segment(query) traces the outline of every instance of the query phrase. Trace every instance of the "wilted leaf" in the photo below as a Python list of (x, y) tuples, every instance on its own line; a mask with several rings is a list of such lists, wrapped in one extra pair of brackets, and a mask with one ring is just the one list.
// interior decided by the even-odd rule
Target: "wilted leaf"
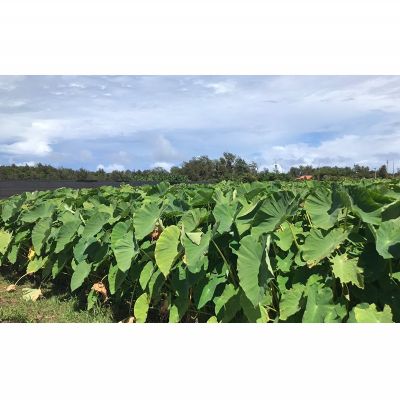
[(22, 291), (24, 293), (22, 297), (23, 297), (24, 300), (29, 301), (35, 301), (39, 299), (39, 298), (43, 296), (41, 289), (35, 289), (27, 288), (23, 288)]

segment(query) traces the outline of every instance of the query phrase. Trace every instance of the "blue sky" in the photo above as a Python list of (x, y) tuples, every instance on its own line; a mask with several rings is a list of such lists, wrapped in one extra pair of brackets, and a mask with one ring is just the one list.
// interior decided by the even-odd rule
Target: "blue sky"
[(300, 164), (325, 165), (351, 165), (358, 163), (375, 167), (393, 159), (397, 169), (400, 165), (400, 77), (394, 76), (121, 76), (0, 76), (0, 164), (33, 164), (38, 162), (74, 168), (83, 167), (92, 170), (102, 167), (107, 170), (118, 169), (143, 169), (158, 166), (168, 168), (192, 157), (203, 155), (218, 157), (226, 150), (258, 163), (259, 168), (272, 168), (275, 161), (284, 170)]

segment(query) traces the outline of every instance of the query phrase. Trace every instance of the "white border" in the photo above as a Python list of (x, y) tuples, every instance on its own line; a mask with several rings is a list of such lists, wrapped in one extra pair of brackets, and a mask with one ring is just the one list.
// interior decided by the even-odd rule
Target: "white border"
[[(3, 0), (0, 5), (0, 74), (310, 74), (400, 74), (400, 41), (399, 6), (397, 1), (341, 0), (281, 0), (277, 1), (253, 0), (107, 1), (83, 0)], [(398, 348), (396, 344), (398, 327), (386, 325), (233, 325), (96, 325), (18, 325), (5, 324), (0, 327), (0, 391), (2, 398), (72, 399), (93, 397), (108, 398), (123, 397), (193, 399), (274, 397), (285, 398), (393, 398), (396, 392)]]
[(394, 0), (281, 0), (277, 1), (257, 0), (148, 0), (144, 1), (122, 0), (56, 0), (3, 0), (0, 5), (0, 74), (397, 74), (400, 70), (399, 40), (400, 36), (399, 3)]
[(119, 324), (13, 325), (1, 326), (1, 358), (0, 369), (2, 398), (76, 399), (97, 397), (107, 399), (123, 396), (128, 398), (205, 399), (251, 399), (277, 396), (284, 399), (337, 399), (338, 397), (364, 399), (393, 398), (397, 390), (397, 371), (395, 362), (400, 355), (399, 347), (395, 343), (397, 327), (389, 324), (345, 325), (279, 324), (257, 325), (221, 324), (153, 325)]

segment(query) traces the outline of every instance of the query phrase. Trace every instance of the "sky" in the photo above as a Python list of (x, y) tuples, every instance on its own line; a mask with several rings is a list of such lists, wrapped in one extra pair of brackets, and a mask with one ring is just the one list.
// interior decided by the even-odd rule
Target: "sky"
[(390, 171), (394, 161), (395, 169), (400, 168), (400, 76), (94, 76), (0, 76), (0, 164), (32, 165), (39, 163), (61, 167), (114, 170), (133, 169), (146, 169), (160, 166), (167, 169), (193, 157), (207, 155), (211, 158), (218, 158), (224, 152), (233, 152), (248, 161), (255, 161), (260, 169), (273, 169), (275, 163), (285, 172), (292, 166), (308, 164), (315, 166), (327, 165), (352, 166), (357, 163), (375, 168), (389, 161)]

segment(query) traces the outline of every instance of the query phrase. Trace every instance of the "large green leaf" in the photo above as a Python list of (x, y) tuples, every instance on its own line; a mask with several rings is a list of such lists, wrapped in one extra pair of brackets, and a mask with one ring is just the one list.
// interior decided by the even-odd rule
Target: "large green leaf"
[(214, 208), (213, 213), (217, 226), (218, 226), (217, 231), (220, 233), (228, 232), (229, 231), (234, 220), (235, 215), (237, 210), (238, 204), (237, 202), (230, 203), (226, 202), (217, 203)]
[(293, 285), (290, 289), (283, 292), (281, 298), (279, 305), (279, 319), (284, 321), (301, 310), (301, 301), (303, 297), (305, 290), (305, 285), (298, 283)]
[(78, 242), (76, 244), (73, 249), (73, 252), (75, 260), (79, 263), (86, 259), (87, 259), (88, 255), (87, 250), (93, 243), (97, 242), (97, 239), (94, 237), (86, 239), (84, 238), (80, 238)]
[(251, 228), (251, 225), (260, 207), (264, 203), (264, 199), (259, 200), (255, 200), (251, 203), (247, 203), (247, 201), (239, 198), (238, 200), (242, 207), (236, 216), (235, 220), (235, 224), (238, 231), (241, 236), (245, 231)]
[(134, 257), (138, 254), (139, 250), (132, 231), (131, 231), (128, 223), (124, 222), (118, 222), (114, 227), (111, 236), (111, 247), (114, 253), (117, 263), (118, 268), (123, 272), (126, 272), (131, 266), (132, 261)]
[(298, 210), (298, 198), (289, 192), (282, 192), (280, 193), (274, 193), (269, 197), (265, 201), (256, 214), (252, 223), (252, 227), (251, 234), (257, 237), (264, 233), (270, 233), (274, 231), (284, 222)]
[(139, 283), (142, 288), (142, 290), (145, 290), (146, 289), (149, 282), (154, 271), (154, 266), (152, 261), (150, 261), (146, 263), (141, 272), (139, 279)]
[(9, 201), (5, 202), (4, 202), (2, 207), (1, 210), (1, 219), (5, 222), (7, 222), (18, 210), (17, 204), (13, 202)]
[(5, 254), (6, 251), (11, 241), (12, 237), (11, 233), (8, 232), (4, 230), (0, 230), (0, 254)]
[(203, 287), (198, 301), (197, 308), (200, 309), (205, 306), (208, 302), (212, 300), (216, 289), (218, 285), (226, 281), (226, 278), (223, 276), (211, 276), (208, 281)]
[(293, 243), (294, 239), (293, 235), (290, 229), (289, 223), (285, 222), (282, 226), (282, 229), (274, 233), (274, 237), (277, 245), (280, 248), (284, 251), (288, 251)]
[(89, 276), (92, 266), (85, 261), (83, 261), (77, 265), (75, 269), (71, 279), (70, 286), (72, 292), (81, 287), (85, 279)]
[(44, 259), (40, 258), (35, 258), (30, 261), (29, 261), (26, 272), (29, 274), (34, 273), (38, 271), (44, 267), (47, 261), (47, 258)]
[(341, 283), (352, 283), (360, 288), (364, 288), (364, 279), (361, 268), (357, 266), (358, 260), (353, 258), (349, 259), (346, 254), (334, 256), (331, 260), (332, 264), (332, 270), (335, 276), (340, 279)]
[(148, 283), (147, 289), (149, 294), (150, 299), (157, 299), (161, 296), (160, 295), (159, 291), (165, 281), (164, 275), (162, 273), (159, 269), (156, 269), (153, 273)]
[(377, 231), (376, 236), (376, 248), (378, 252), (382, 257), (386, 259), (393, 258), (400, 258), (400, 217), (393, 220), (389, 220), (381, 223)]
[(304, 244), (302, 248), (302, 255), (304, 259), (310, 267), (316, 265), (322, 260), (330, 255), (340, 244), (344, 242), (348, 236), (348, 232), (341, 229), (333, 229), (324, 236), (320, 231), (316, 229), (312, 229), (306, 239)]
[(32, 241), (33, 247), (36, 253), (39, 254), (41, 253), (42, 247), (50, 233), (52, 223), (52, 219), (50, 218), (43, 218), (38, 221), (34, 227), (32, 231)]
[(112, 230), (110, 240), (112, 249), (114, 249), (118, 240), (121, 240), (126, 234), (129, 230), (130, 227), (128, 222), (117, 222), (119, 223), (115, 224)]
[(314, 193), (307, 197), (304, 207), (310, 215), (314, 227), (321, 228), (327, 230), (333, 227), (337, 221), (341, 205), (339, 196), (334, 192), (326, 188), (320, 187)]
[(137, 240), (141, 240), (152, 232), (161, 214), (161, 209), (157, 202), (150, 202), (144, 204), (141, 208), (137, 210), (134, 216), (133, 223), (135, 231), (135, 236)]
[(147, 293), (145, 291), (136, 301), (134, 307), (134, 313), (136, 320), (137, 323), (142, 323), (146, 322), (147, 316), (148, 313), (150, 300)]
[(195, 230), (206, 217), (208, 213), (206, 209), (202, 208), (196, 208), (188, 211), (183, 215), (181, 219), (180, 224), (183, 225), (185, 232), (191, 232)]
[(328, 287), (322, 287), (318, 284), (312, 284), (307, 289), (307, 302), (305, 311), (303, 317), (302, 322), (310, 323), (333, 322), (340, 322), (340, 312), (337, 311), (342, 306), (333, 304), (333, 295), (332, 290)]
[(83, 238), (87, 239), (96, 235), (109, 220), (111, 216), (107, 213), (101, 212), (95, 212), (86, 222), (85, 227), (82, 233), (82, 238)]
[(186, 312), (189, 306), (189, 297), (180, 296), (173, 300), (173, 301), (171, 305), (169, 317), (169, 322), (172, 323), (176, 323), (180, 321), (182, 319)]
[(36, 221), (41, 218), (51, 217), (52, 214), (55, 208), (55, 206), (49, 202), (45, 202), (23, 213), (21, 217), (21, 221), (31, 223)]
[(121, 271), (117, 264), (112, 264), (114, 265), (111, 265), (109, 270), (108, 277), (109, 288), (111, 295), (115, 294), (118, 291), (122, 284), (125, 280), (127, 276), (126, 272)]
[(180, 234), (180, 230), (177, 226), (173, 225), (167, 227), (161, 234), (156, 243), (155, 253), (155, 257), (156, 261), (158, 267), (165, 277), (168, 275), (176, 259), (179, 254)]
[(352, 209), (354, 213), (360, 217), (363, 222), (378, 225), (381, 221), (381, 216), (384, 204), (376, 201), (373, 196), (372, 191), (360, 186), (353, 186), (348, 188), (348, 191), (351, 198), (352, 204)]
[(134, 257), (139, 251), (134, 241), (133, 233), (134, 232), (130, 231), (121, 239), (117, 241), (113, 250), (116, 260), (118, 268), (123, 272), (126, 272), (131, 266), (132, 261)]
[[(8, 252), (7, 257), (8, 261), (12, 264), (15, 264), (17, 260), (18, 255), (20, 248), (20, 244), (15, 244), (11, 245), (10, 249)], [(1, 250), (0, 253), (1, 255)]]
[(240, 301), (239, 290), (231, 284), (227, 284), (224, 289), (223, 293), (218, 297), (214, 299), (215, 307), (215, 313), (218, 318), (221, 322), (228, 322), (232, 320), (240, 309), (241, 307)]
[(185, 262), (189, 268), (193, 268), (200, 264), (203, 265), (205, 257), (209, 247), (211, 236), (211, 230), (201, 236), (200, 242), (197, 246), (191, 239), (187, 237), (187, 234), (183, 235), (183, 245), (185, 249)]
[(65, 246), (69, 244), (77, 233), (78, 228), (80, 225), (81, 221), (79, 220), (73, 220), (67, 222), (63, 225), (61, 227), (59, 231), (58, 231), (56, 243), (55, 253), (58, 253), (62, 251), (65, 247)]
[(242, 291), (240, 294), (240, 303), (244, 314), (248, 322), (255, 323), (265, 323), (269, 321), (269, 317), (267, 312), (265, 308), (260, 304), (254, 305)]
[(241, 239), (239, 249), (236, 253), (238, 257), (237, 263), (237, 267), (240, 285), (248, 299), (249, 299), (255, 308), (258, 305), (263, 295), (263, 290), (264, 288), (262, 284), (260, 286), (260, 276), (264, 275), (265, 273), (266, 265), (264, 251), (262, 244), (257, 241), (255, 237), (248, 235)]
[(377, 311), (376, 305), (374, 304), (361, 303), (354, 307), (350, 312), (348, 322), (369, 323), (388, 323), (392, 322), (392, 313), (390, 308), (387, 304), (382, 311)]

